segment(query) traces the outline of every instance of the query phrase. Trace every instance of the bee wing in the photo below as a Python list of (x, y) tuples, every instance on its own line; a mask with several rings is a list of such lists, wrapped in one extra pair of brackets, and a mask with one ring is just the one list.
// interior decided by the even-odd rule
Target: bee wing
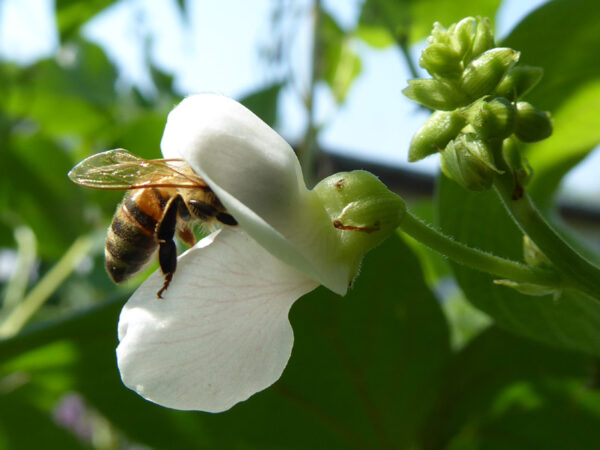
[(187, 170), (185, 162), (180, 159), (165, 159), (149, 160), (137, 157), (122, 149), (116, 149), (93, 155), (82, 161), (71, 170), (68, 175), (73, 182), (90, 188), (114, 190), (124, 190), (154, 187), (201, 188), (208, 186), (201, 178)]

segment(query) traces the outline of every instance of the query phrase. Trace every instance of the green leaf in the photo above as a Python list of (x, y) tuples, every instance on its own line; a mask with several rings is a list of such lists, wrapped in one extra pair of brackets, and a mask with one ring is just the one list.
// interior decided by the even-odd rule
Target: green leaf
[(377, 0), (366, 0), (362, 7), (359, 25), (357, 29), (357, 35), (376, 48), (382, 48), (404, 39), (409, 43), (414, 43), (424, 38), (430, 34), (433, 22), (437, 21), (446, 27), (468, 16), (495, 17), (496, 11), (500, 4), (500, 0), (462, 0), (450, 2), (442, 0), (401, 0), (397, 1)]
[[(587, 398), (581, 398), (582, 386), (593, 373), (593, 359), (580, 354), (554, 349), (507, 333), (495, 327), (491, 327), (482, 333), (451, 359), (443, 376), (445, 382), (423, 434), (423, 448), (524, 448), (589, 448), (566, 445), (552, 446), (552, 440), (567, 442), (580, 431), (585, 431), (582, 440), (598, 433), (600, 415), (585, 411), (584, 401), (598, 402), (598, 394), (592, 392)], [(585, 418), (584, 422), (578, 424), (573, 420), (555, 422), (555, 410), (564, 408), (565, 413)], [(537, 417), (542, 424), (545, 417), (556, 425), (550, 428), (546, 425), (535, 427), (527, 419), (519, 423), (514, 420), (520, 416), (524, 419)], [(485, 433), (489, 429), (504, 427), (504, 433)], [(540, 440), (526, 440), (526, 435), (537, 436)], [(500, 442), (504, 442), (504, 446), (493, 446)], [(543, 441), (548, 445), (537, 445)]]
[(248, 94), (242, 97), (239, 101), (271, 127), (275, 126), (277, 119), (277, 104), (280, 92), (283, 86), (283, 83), (275, 83), (275, 84)]
[[(459, 285), (471, 303), (494, 318), (499, 326), (523, 336), (563, 348), (580, 350), (595, 355), (600, 355), (600, 303), (574, 291), (567, 291), (555, 302), (551, 296), (536, 297), (523, 295), (510, 288), (493, 284), (494, 276), (452, 263), (452, 267)], [(441, 177), (437, 195), (439, 222), (442, 230), (465, 244), (515, 260), (522, 261), (522, 234), (508, 216), (495, 193), (491, 191), (476, 194), (466, 191), (445, 177)]]
[(86, 22), (113, 2), (112, 0), (89, 0), (84, 2), (76, 0), (56, 0), (56, 19), (61, 41), (72, 38)]
[(352, 48), (351, 36), (346, 34), (330, 15), (322, 11), (319, 38), (319, 47), (318, 52), (319, 56), (317, 64), (318, 70), (318, 78), (323, 79), (329, 86), (337, 103), (342, 103), (345, 99), (353, 82), (360, 73), (362, 68), (361, 60)]
[[(116, 330), (119, 302), (108, 303), (92, 312), (51, 326), (40, 326), (8, 341), (0, 342), (0, 362), (28, 375), (38, 394), (58, 371), (72, 379), (69, 389), (83, 394), (89, 404), (135, 441), (155, 448), (242, 448), (249, 449), (282, 448), (298, 449), (313, 448), (357, 448), (406, 447), (416, 439), (425, 416), (429, 413), (449, 351), (447, 327), (437, 301), (424, 284), (417, 260), (399, 238), (393, 237), (368, 255), (360, 277), (348, 295), (343, 299), (321, 287), (301, 300), (292, 308), (291, 317), (296, 341), (290, 362), (281, 380), (272, 387), (225, 413), (211, 414), (173, 411), (151, 404), (127, 389), (121, 384), (115, 362)], [(59, 362), (45, 366), (50, 359), (50, 353), (42, 359), (42, 352), (65, 345), (64, 355)], [(40, 361), (39, 367), (47, 370), (34, 370), (33, 361)], [(38, 353), (27, 359), (27, 353)]]
[(582, 0), (548, 2), (525, 18), (511, 33), (502, 44), (521, 51), (521, 63), (544, 68), (544, 75), (539, 84), (526, 96), (528, 101), (540, 109), (550, 111), (554, 120), (555, 132), (549, 139), (528, 147), (527, 157), (535, 172), (530, 189), (535, 199), (545, 202), (544, 206), (549, 207), (548, 200), (556, 188), (562, 176), (600, 142), (600, 128), (595, 120), (600, 114), (600, 43), (596, 19), (600, 14), (600, 3)]

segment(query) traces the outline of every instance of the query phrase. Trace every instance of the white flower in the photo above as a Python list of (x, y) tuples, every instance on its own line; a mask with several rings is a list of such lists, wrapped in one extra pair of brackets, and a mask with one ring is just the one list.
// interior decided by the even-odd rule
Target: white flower
[[(163, 300), (157, 300), (156, 293), (162, 284), (162, 274), (156, 272), (135, 292), (122, 311), (119, 324), (118, 364), (123, 382), (148, 400), (171, 408), (216, 412), (223, 411), (274, 383), (280, 376), (289, 358), (293, 342), (293, 334), (287, 316), (294, 301), (321, 284), (343, 296), (357, 271), (363, 254), (375, 242), (364, 233), (356, 237), (333, 226), (332, 217), (363, 218), (364, 214), (355, 214), (357, 201), (346, 205), (340, 182), (326, 181), (311, 192), (306, 188), (298, 161), (292, 149), (281, 137), (241, 104), (222, 96), (205, 94), (186, 98), (169, 115), (161, 145), (164, 158), (183, 158), (205, 180), (240, 226), (214, 232), (179, 258), (177, 270)], [(381, 193), (377, 190), (377, 205), (382, 204)], [(394, 224), (399, 216), (395, 208), (392, 215)]]

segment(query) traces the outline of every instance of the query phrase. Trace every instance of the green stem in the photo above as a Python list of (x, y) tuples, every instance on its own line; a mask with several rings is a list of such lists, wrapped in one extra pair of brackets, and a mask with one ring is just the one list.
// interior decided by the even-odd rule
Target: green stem
[(36, 285), (23, 300), (14, 307), (0, 325), (0, 338), (6, 338), (14, 335), (18, 333), (33, 315), (55, 291), (60, 285), (73, 271), (77, 266), (83, 257), (89, 252), (92, 242), (91, 238), (87, 236), (82, 236), (76, 240), (59, 261)]
[(539, 268), (499, 257), (471, 247), (456, 241), (422, 222), (422, 221), (408, 212), (401, 222), (400, 227), (403, 231), (421, 243), (459, 263), (484, 272), (488, 272), (496, 276), (523, 283), (528, 283), (553, 287), (565, 287), (565, 281), (553, 270)]
[(515, 190), (515, 179), (508, 169), (503, 175), (496, 175), (494, 183), (494, 187), (505, 207), (521, 230), (535, 243), (540, 250), (552, 263), (565, 279), (569, 279), (574, 287), (597, 299), (600, 299), (600, 269), (588, 261), (567, 243), (558, 234), (541, 215), (526, 192), (522, 190)]

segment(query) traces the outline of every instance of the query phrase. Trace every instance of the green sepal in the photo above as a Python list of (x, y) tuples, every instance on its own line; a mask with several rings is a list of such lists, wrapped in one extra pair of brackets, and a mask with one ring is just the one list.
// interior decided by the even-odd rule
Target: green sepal
[(442, 81), (433, 79), (413, 79), (408, 81), (409, 86), (402, 91), (405, 96), (414, 101), (423, 105), (432, 110), (443, 110), (450, 111), (470, 103), (469, 98), (456, 87)]
[(461, 86), (463, 91), (473, 100), (492, 93), (494, 89), (512, 66), (519, 60), (520, 53), (510, 48), (495, 48), (486, 51), (468, 64), (463, 73), (461, 80)]
[(522, 142), (536, 142), (544, 139), (548, 137), (552, 134), (553, 128), (552, 122), (549, 113), (539, 110), (527, 102), (518, 102), (516, 105), (516, 117), (515, 134)]
[(458, 111), (435, 111), (415, 134), (410, 145), (408, 158), (410, 162), (417, 161), (444, 149), (449, 142), (457, 136), (466, 123), (466, 119)]
[(516, 113), (515, 106), (505, 98), (500, 97), (489, 100), (485, 98), (475, 102), (465, 113), (469, 122), (473, 127), (479, 136), (485, 139), (497, 138), (502, 139), (512, 134), (516, 119)]
[(486, 142), (480, 139), (475, 134), (461, 134), (460, 136), (449, 143), (441, 154), (441, 169), (445, 175), (467, 189), (475, 191), (481, 191), (489, 189), (493, 182), (495, 173), (503, 173), (495, 167), (493, 154), (492, 150)]
[(356, 272), (364, 254), (387, 238), (399, 225), (406, 213), (406, 205), (402, 198), (392, 192), (375, 176), (368, 172), (359, 170), (355, 171), (338, 173), (326, 178), (317, 184), (314, 189), (331, 220), (331, 226), (337, 230), (342, 251), (347, 259), (354, 260)]
[(494, 95), (507, 98), (511, 100), (515, 100), (523, 96), (536, 86), (543, 76), (543, 68), (532, 66), (516, 66), (511, 68), (497, 86)]

